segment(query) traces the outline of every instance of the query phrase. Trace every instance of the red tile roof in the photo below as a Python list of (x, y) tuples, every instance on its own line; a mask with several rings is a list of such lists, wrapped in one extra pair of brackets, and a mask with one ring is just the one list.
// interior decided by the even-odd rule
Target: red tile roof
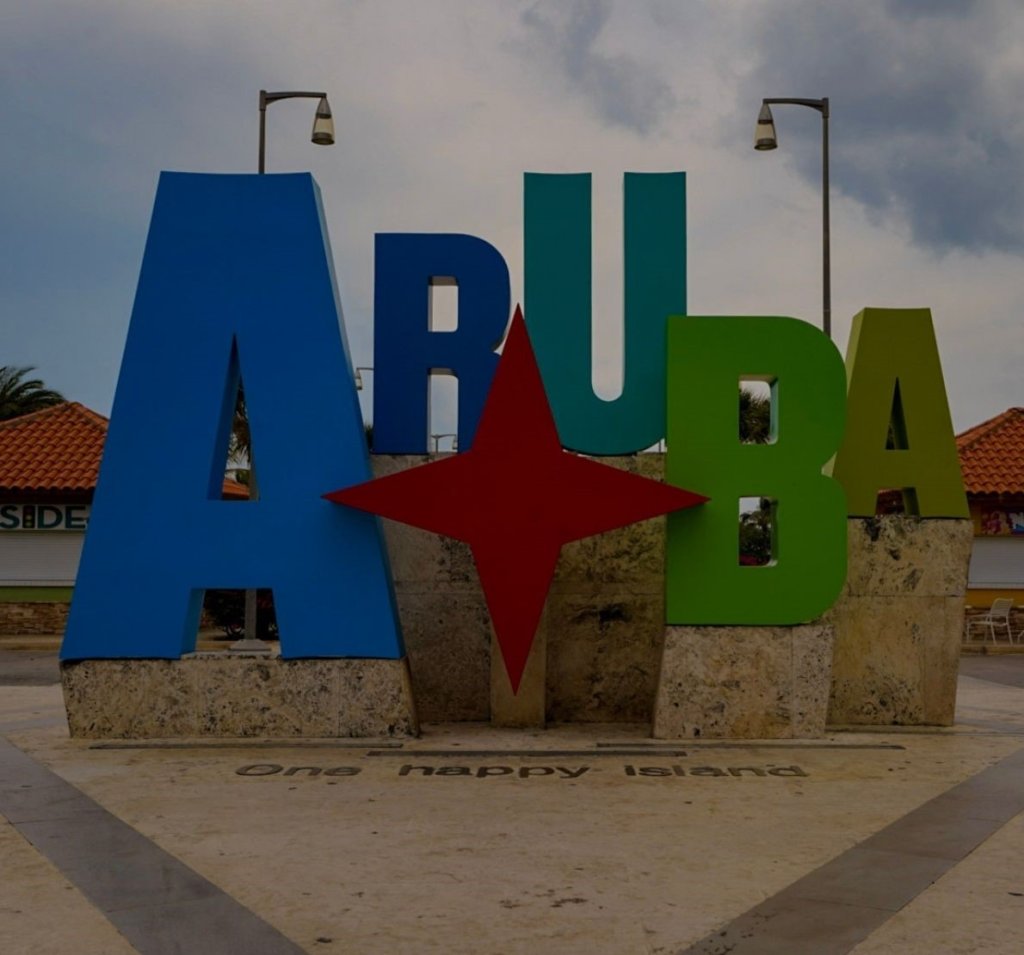
[[(0, 491), (34, 492), (78, 492), (94, 490), (108, 427), (107, 419), (76, 402), (65, 402), (37, 412), (0, 422)], [(223, 488), (224, 498), (248, 498), (248, 487), (225, 477)]]
[(223, 484), (223, 497), (227, 499), (248, 499), (249, 495), (249, 487), (233, 479), (225, 477)]
[(65, 402), (37, 412), (0, 422), (0, 489), (23, 491), (77, 491), (92, 490), (95, 485), (107, 429), (107, 419), (75, 402)]
[(1015, 407), (964, 432), (956, 438), (965, 487), (968, 494), (1024, 494), (1024, 408)]
[[(108, 424), (107, 419), (76, 402), (67, 402), (25, 416), (0, 422), (0, 490), (33, 491), (87, 491), (94, 490)], [(964, 432), (956, 438), (967, 494), (1024, 494), (1024, 408), (1012, 408)], [(248, 488), (226, 477), (223, 488), (225, 497), (247, 498)]]

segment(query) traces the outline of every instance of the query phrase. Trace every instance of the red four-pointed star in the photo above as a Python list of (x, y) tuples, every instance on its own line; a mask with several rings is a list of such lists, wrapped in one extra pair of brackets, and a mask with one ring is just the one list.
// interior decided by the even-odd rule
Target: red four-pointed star
[(517, 692), (562, 544), (706, 501), (704, 496), (610, 467), (562, 449), (522, 316), (518, 307), (470, 450), (455, 456), (324, 495), (327, 499), (465, 541), (471, 546), (513, 692)]

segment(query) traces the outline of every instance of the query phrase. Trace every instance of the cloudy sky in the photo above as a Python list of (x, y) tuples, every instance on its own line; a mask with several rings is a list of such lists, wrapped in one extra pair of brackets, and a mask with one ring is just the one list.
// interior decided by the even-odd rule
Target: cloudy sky
[[(308, 143), (314, 102), (278, 102), (268, 113), (268, 171), (310, 170), (321, 184), (355, 364), (372, 365), (373, 234), (380, 231), (469, 232), (493, 242), (509, 261), (515, 299), (522, 298), (522, 172), (593, 172), (596, 378), (600, 394), (615, 395), (621, 310), (621, 175), (626, 170), (688, 172), (691, 314), (785, 314), (820, 322), (820, 115), (795, 105), (775, 109), (780, 149), (763, 155), (752, 149), (753, 124), (763, 95), (831, 98), (833, 299), (834, 337), (844, 351), (851, 317), (864, 306), (932, 308), (957, 430), (1023, 403), (1024, 335), (1024, 9), (1017, 0), (731, 0), (336, 0), (332, 2), (129, 2), (0, 0), (0, 175), (0, 365), (35, 365), (47, 383), (104, 414), (109, 414), (159, 170), (242, 172), (255, 170), (259, 89), (327, 89), (337, 122), (337, 146), (322, 149)], [(442, 400), (432, 430), (452, 431), (451, 400)]]

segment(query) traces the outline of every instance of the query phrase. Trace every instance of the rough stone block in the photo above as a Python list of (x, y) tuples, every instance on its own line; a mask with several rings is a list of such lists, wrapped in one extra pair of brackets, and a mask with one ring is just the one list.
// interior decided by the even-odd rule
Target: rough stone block
[(197, 733), (196, 716), (197, 688), (194, 669), (180, 661), (166, 660), (92, 660), (61, 664), (61, 675), (70, 736), (87, 738), (154, 738), (191, 736)]
[(843, 594), (824, 618), (835, 626), (836, 642), (828, 720), (833, 725), (951, 725), (954, 717), (958, 663), (964, 613), (964, 599), (973, 532), (970, 520), (926, 519), (890, 514), (883, 517), (850, 519), (848, 526), (848, 579)]
[[(479, 583), (469, 546), (461, 542), (394, 521), (381, 519), (396, 590), (397, 594), (434, 593), (437, 589), (479, 592)], [(374, 477), (384, 477), (451, 455), (439, 454), (427, 456), (405, 455), (372, 455), (371, 460)]]
[(279, 657), (253, 656), (239, 658), (225, 652), (199, 659), (190, 656), (185, 662), (195, 675), (198, 691), (197, 707), (198, 735), (217, 737), (333, 737), (339, 735), (339, 721), (337, 683), (338, 663), (347, 661), (321, 660), (283, 660)]
[(434, 588), (439, 581), (448, 582), (449, 575), (443, 545), (444, 538), (436, 534), (386, 519), (381, 520), (396, 593), (409, 592), (421, 592)]
[(279, 657), (221, 653), (195, 653), (178, 660), (88, 660), (61, 664), (61, 675), (71, 737), (89, 738), (251, 737), (288, 738), (384, 737), (416, 735), (418, 728), (405, 660), (335, 659), (283, 660)]
[(791, 713), (794, 738), (815, 738), (823, 735), (827, 714), (831, 684), (830, 679), (834, 656), (834, 634), (833, 629), (810, 625), (790, 628), (793, 652), (793, 676)]
[(844, 596), (828, 614), (837, 631), (828, 722), (834, 725), (953, 725), (963, 613), (963, 597), (891, 596)]
[(658, 670), (664, 637), (664, 597), (660, 588), (655, 594), (640, 594), (610, 587), (595, 594), (553, 594), (549, 596), (543, 624), (548, 647), (547, 678), (547, 718), (556, 722), (650, 722), (652, 714)]
[(419, 730), (408, 668), (406, 660), (356, 659), (329, 662), (343, 664), (336, 667), (338, 728), (335, 736), (356, 738), (369, 737), (405, 737), (418, 735)]
[(824, 734), (833, 640), (833, 627), (820, 623), (789, 627), (673, 626), (665, 628), (665, 641), (655, 706), (653, 734), (656, 738), (737, 738), (752, 739), (820, 737)]
[[(664, 588), (665, 542), (666, 522), (664, 517), (658, 517), (570, 543), (564, 547), (552, 586), (552, 593), (584, 594), (616, 587), (646, 593), (662, 593)], [(655, 480), (664, 480), (664, 454), (638, 454), (629, 456), (599, 457), (595, 459), (602, 464)]]
[(663, 517), (657, 517), (564, 545), (551, 588), (551, 594), (593, 594), (610, 588), (629, 589), (639, 592), (660, 594), (664, 589), (666, 523)]
[(497, 639), (492, 639), (491, 656), (491, 721), (493, 725), (504, 727), (541, 728), (545, 726), (545, 714), (546, 630), (542, 621), (536, 634), (523, 671), (517, 693), (513, 693)]
[(973, 535), (972, 521), (949, 519), (925, 519), (899, 515), (886, 515), (872, 518), (851, 518), (848, 522), (848, 567), (845, 594), (856, 596), (916, 595), (921, 596), (964, 596)]
[(962, 597), (946, 597), (944, 605), (942, 630), (936, 632), (935, 638), (926, 641), (924, 647), (924, 678), (922, 684), (923, 696), (924, 722), (928, 725), (952, 726), (954, 722), (964, 614), (964, 602)]
[(431, 592), (411, 593), (399, 590), (397, 596), (400, 619), (410, 667), (413, 692), (420, 719), (426, 722), (481, 721), (490, 718), (491, 626), (488, 610), (482, 593), (452, 592), (439, 588)]

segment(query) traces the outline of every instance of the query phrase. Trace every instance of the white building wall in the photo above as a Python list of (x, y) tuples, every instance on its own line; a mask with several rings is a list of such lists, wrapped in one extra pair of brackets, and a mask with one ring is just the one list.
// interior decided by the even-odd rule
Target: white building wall
[(84, 537), (84, 532), (21, 531), (0, 533), (0, 587), (47, 586), (74, 586)]

